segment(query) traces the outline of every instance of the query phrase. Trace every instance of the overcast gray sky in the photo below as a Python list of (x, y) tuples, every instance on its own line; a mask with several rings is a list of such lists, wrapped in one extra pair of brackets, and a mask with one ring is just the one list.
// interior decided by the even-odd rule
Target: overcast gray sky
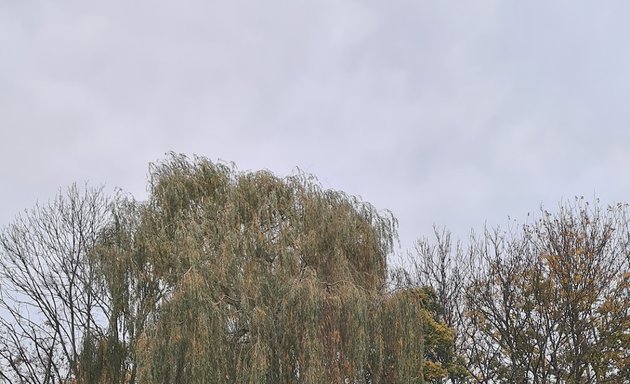
[(284, 176), (298, 167), (317, 176), (325, 186), (357, 195), (399, 217), (402, 248), (409, 247), (417, 237), (431, 235), (433, 224), (445, 226), (464, 238), (470, 229), (507, 223), (507, 216), (523, 219), (542, 204), (553, 209), (562, 198), (598, 196), (604, 203), (630, 200), (630, 128), (630, 1), (554, 1), (286, 0), (70, 1), (0, 0), (0, 225), (7, 225), (18, 212), (55, 195), (57, 189), (78, 180), (121, 187), (141, 199), (146, 196), (147, 165), (172, 151), (235, 162), (241, 170), (267, 169)]

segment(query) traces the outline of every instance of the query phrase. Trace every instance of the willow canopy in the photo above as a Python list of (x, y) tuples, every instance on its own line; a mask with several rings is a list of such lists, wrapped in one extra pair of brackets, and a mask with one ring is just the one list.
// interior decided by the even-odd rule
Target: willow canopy
[(125, 368), (129, 381), (159, 383), (423, 383), (423, 328), (421, 312), (424, 293), (416, 288), (387, 293), (387, 257), (391, 252), (396, 236), (396, 222), (391, 214), (379, 212), (369, 204), (338, 191), (324, 190), (313, 177), (301, 174), (280, 179), (268, 172), (240, 172), (230, 165), (173, 155), (165, 161), (151, 167), (150, 198), (146, 203), (129, 202), (118, 209), (115, 222), (108, 231), (96, 253), (114, 304), (109, 339), (100, 343), (111, 349), (115, 343), (126, 358), (118, 360)]

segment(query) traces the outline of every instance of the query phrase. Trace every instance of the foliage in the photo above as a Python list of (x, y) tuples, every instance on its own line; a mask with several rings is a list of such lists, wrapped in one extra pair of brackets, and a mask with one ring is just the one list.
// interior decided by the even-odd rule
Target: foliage
[(519, 382), (624, 383), (630, 375), (630, 231), (627, 205), (604, 207), (577, 199), (573, 205), (561, 205), (557, 213), (543, 212), (529, 224), (472, 235), (467, 246), (452, 241), (449, 232), (435, 230), (435, 241), (420, 240), (409, 265), (391, 271), (386, 264), (397, 237), (395, 217), (343, 192), (322, 189), (314, 177), (300, 173), (282, 179), (266, 171), (240, 173), (233, 165), (175, 155), (150, 167), (149, 200), (140, 202), (118, 194), (109, 199), (98, 189), (71, 187), (52, 201), (24, 213), (0, 233), (0, 383), (230, 383), (506, 383)]
[(578, 199), (574, 205), (562, 206), (556, 215), (543, 211), (541, 217), (517, 231), (486, 231), (480, 237), (473, 237), (467, 252), (458, 246), (453, 249), (449, 236), (437, 232), (437, 245), (424, 241), (419, 242), (419, 255), (425, 262), (415, 264), (415, 279), (418, 284), (428, 284), (444, 294), (437, 296), (454, 300), (446, 307), (445, 319), (452, 319), (457, 333), (454, 345), (456, 352), (465, 357), (471, 381), (483, 383), (522, 382), (622, 383), (629, 377), (630, 273), (629, 231), (626, 205), (617, 205), (603, 209)]
[(457, 328), (444, 321), (444, 317), (447, 312), (433, 286), (429, 284), (419, 284), (416, 276), (412, 276), (407, 269), (400, 268), (393, 271), (393, 281), (396, 287), (403, 287), (408, 291), (416, 291), (421, 298), (422, 304), (418, 317), (423, 324), (424, 346), (423, 356), (424, 360), (423, 372), (425, 381), (432, 383), (442, 383), (450, 380), (456, 382), (465, 381), (469, 374), (455, 345)]
[(141, 204), (131, 202), (126, 210), (120, 210), (97, 252), (108, 281), (107, 285), (116, 307), (117, 327), (109, 327), (127, 347), (130, 373), (138, 382), (179, 383), (211, 382), (215, 383), (340, 382), (367, 383), (422, 382), (423, 324), (421, 313), (423, 297), (412, 290), (388, 294), (386, 288), (387, 270), (386, 259), (394, 244), (396, 220), (388, 213), (383, 215), (368, 204), (338, 191), (323, 190), (312, 177), (300, 174), (281, 179), (267, 172), (239, 173), (233, 166), (175, 155), (151, 168), (150, 200)]

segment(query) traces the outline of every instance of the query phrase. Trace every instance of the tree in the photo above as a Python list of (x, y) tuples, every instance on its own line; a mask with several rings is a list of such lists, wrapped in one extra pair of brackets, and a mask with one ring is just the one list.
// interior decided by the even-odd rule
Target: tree
[(35, 207), (0, 233), (0, 382), (23, 383), (254, 383), (408, 383), (437, 382), (452, 372), (452, 329), (442, 323), (443, 309), (433, 290), (391, 282), (387, 262), (396, 240), (396, 219), (388, 212), (379, 212), (369, 204), (338, 191), (324, 190), (313, 177), (301, 173), (281, 179), (268, 172), (239, 172), (231, 165), (173, 155), (150, 168), (149, 199), (143, 203), (119, 194), (107, 199), (100, 189), (71, 187), (48, 204)]
[(520, 236), (507, 237), (496, 234), (492, 237), (489, 246), (481, 251), (481, 258), (485, 263), (486, 277), (475, 279), (468, 293), (468, 300), (471, 311), (480, 325), (479, 336), (497, 347), (496, 376), (501, 380), (519, 380), (528, 379), (534, 382), (570, 382), (579, 383), (622, 382), (627, 375), (629, 351), (628, 331), (630, 323), (629, 236), (625, 206), (619, 205), (604, 210), (578, 200), (574, 206), (562, 206), (557, 214), (544, 213), (534, 224), (524, 226)]
[(388, 213), (382, 214), (369, 204), (337, 191), (323, 190), (313, 177), (300, 174), (281, 179), (268, 172), (240, 173), (231, 165), (213, 163), (203, 158), (188, 159), (183, 156), (173, 155), (165, 161), (151, 167), (150, 200), (120, 211), (96, 250), (116, 308), (113, 317), (119, 324), (109, 328), (129, 351), (134, 380), (157, 383), (202, 382), (226, 383), (339, 382), (366, 383), (423, 382), (423, 324), (421, 313), (425, 297), (415, 289), (387, 290), (387, 258), (395, 241), (396, 220)]
[(433, 243), (426, 239), (418, 240), (415, 247), (415, 255), (409, 254), (407, 259), (403, 260), (404, 266), (394, 272), (396, 284), (421, 290), (425, 296), (423, 312), (425, 341), (425, 378), (428, 382), (437, 383), (451, 382), (456, 383), (466, 383), (469, 375), (463, 358), (468, 349), (464, 332), (464, 308), (462, 302), (467, 282), (469, 264), (460, 244), (453, 246), (449, 231), (434, 229), (436, 242)]
[[(416, 265), (417, 275), (430, 277), (424, 280), (439, 290), (445, 288), (448, 294), (443, 297), (457, 297), (456, 311), (459, 344), (457, 348), (465, 357), (471, 380), (481, 383), (524, 382), (621, 383), (629, 376), (630, 356), (630, 257), (627, 205), (616, 205), (604, 209), (577, 199), (574, 205), (562, 205), (556, 215), (543, 211), (541, 217), (517, 230), (508, 231), (494, 230), (473, 238), (466, 253), (459, 251), (453, 256), (449, 248), (451, 243), (448, 237), (438, 237), (438, 246), (423, 244), (420, 255), (431, 260)], [(444, 266), (451, 256), (460, 260), (462, 274)], [(426, 251), (433, 249), (448, 251), (433, 253)]]
[(97, 242), (98, 235), (109, 219), (110, 202), (99, 189), (86, 188), (82, 190), (74, 184), (53, 201), (26, 212), (0, 233), (0, 380), (12, 383), (59, 383), (79, 376), (81, 354), (86, 337), (104, 335), (107, 321), (108, 303), (103, 298), (94, 264), (90, 260), (89, 254)]
[(156, 319), (159, 314), (159, 305), (163, 300), (167, 289), (154, 272), (150, 259), (151, 250), (158, 245), (153, 241), (160, 241), (146, 236), (139, 228), (144, 205), (131, 198), (117, 198), (117, 204), (113, 207), (111, 220), (101, 233), (98, 244), (92, 249), (92, 258), (103, 281), (104, 293), (110, 305), (108, 309), (108, 325), (106, 334), (98, 338), (92, 338), (87, 346), (91, 356), (88, 360), (92, 361), (99, 366), (91, 371), (98, 373), (90, 378), (84, 377), (83, 383), (135, 383), (137, 375), (137, 351), (143, 347), (138, 344), (148, 324)]

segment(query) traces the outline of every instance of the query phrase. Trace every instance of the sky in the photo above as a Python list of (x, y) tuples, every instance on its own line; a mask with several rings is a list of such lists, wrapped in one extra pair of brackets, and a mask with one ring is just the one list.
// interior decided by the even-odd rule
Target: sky
[(598, 197), (604, 204), (630, 201), (630, 127), (630, 23), (630, 1), (547, 1), (297, 0), (182, 0), (174, 1), (0, 0), (0, 226), (6, 226), (22, 211), (55, 196), (58, 190), (74, 182), (120, 188), (144, 200), (149, 163), (164, 159), (167, 151), (235, 162), (240, 170), (268, 169), (280, 176), (291, 174), (297, 167), (318, 177), (323, 186), (359, 196), (380, 209), (390, 209), (399, 220), (400, 252), (406, 252), (417, 238), (432, 236), (434, 225), (450, 229), (456, 237), (465, 238), (471, 230), (505, 225), (509, 218), (523, 219), (543, 205), (551, 210), (575, 196)]

